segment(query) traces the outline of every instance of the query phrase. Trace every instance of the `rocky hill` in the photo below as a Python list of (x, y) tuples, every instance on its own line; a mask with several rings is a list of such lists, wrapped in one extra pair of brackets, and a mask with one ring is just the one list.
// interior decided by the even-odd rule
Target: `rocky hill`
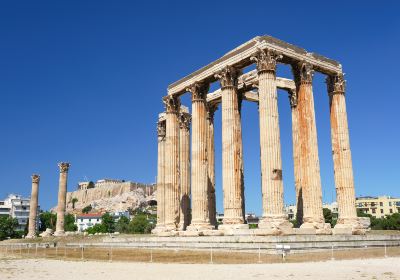
[(79, 213), (86, 206), (91, 205), (94, 210), (99, 211), (105, 211), (110, 212), (132, 210), (145, 206), (151, 201), (155, 201), (155, 185), (142, 184), (138, 183), (105, 179), (95, 182), (97, 183), (87, 182), (79, 183), (78, 190), (67, 193), (67, 213)]

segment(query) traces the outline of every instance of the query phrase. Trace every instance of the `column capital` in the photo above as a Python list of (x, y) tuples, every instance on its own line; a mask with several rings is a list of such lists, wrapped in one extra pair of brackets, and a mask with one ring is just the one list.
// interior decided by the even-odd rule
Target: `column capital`
[(157, 126), (157, 133), (158, 137), (163, 138), (166, 136), (166, 122), (164, 121), (158, 121)]
[(314, 71), (311, 64), (310, 64), (306, 62), (302, 61), (296, 64), (292, 65), (292, 70), (297, 89), (301, 84), (312, 84), (313, 77), (314, 73)]
[(209, 90), (209, 84), (204, 82), (195, 82), (187, 88), (186, 87), (186, 91), (190, 92), (192, 95), (192, 102), (196, 102), (198, 101), (205, 102), (206, 100), (206, 96)]
[(58, 164), (60, 171), (60, 173), (67, 173), (69, 169), (70, 165), (70, 163), (65, 162), (62, 162), (58, 163)]
[(255, 61), (257, 65), (257, 69), (258, 73), (265, 71), (274, 72), (275, 74), (276, 69), (277, 61), (281, 59), (282, 59), (283, 56), (272, 50), (267, 49), (265, 50), (260, 50), (254, 55), (250, 57), (250, 61)]
[(166, 110), (166, 113), (178, 113), (180, 108), (180, 102), (179, 97), (172, 95), (168, 95), (164, 97), (163, 98), (163, 102), (165, 106)]
[(185, 112), (181, 112), (180, 114), (179, 123), (181, 129), (184, 129), (189, 130), (190, 128), (191, 120), (191, 116), (190, 114)]
[(345, 82), (343, 73), (338, 73), (340, 74), (329, 76), (326, 79), (326, 80), (328, 92), (329, 95), (341, 94), (345, 94), (346, 80)]
[(226, 87), (236, 87), (238, 82), (238, 79), (237, 79), (240, 73), (240, 71), (235, 68), (231, 66), (226, 66), (225, 68), (213, 75), (218, 79), (220, 80), (221, 87), (222, 89)]
[(289, 100), (291, 108), (295, 108), (297, 106), (298, 102), (298, 96), (296, 90), (290, 90), (288, 91), (289, 95)]
[(36, 174), (32, 174), (31, 179), (32, 179), (32, 183), (39, 183), (40, 179), (40, 175)]

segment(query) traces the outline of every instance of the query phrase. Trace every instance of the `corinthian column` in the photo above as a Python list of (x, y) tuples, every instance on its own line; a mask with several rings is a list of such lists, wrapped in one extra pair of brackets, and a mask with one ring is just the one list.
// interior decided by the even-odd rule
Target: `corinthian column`
[(355, 195), (352, 162), (347, 117), (345, 95), (345, 82), (343, 78), (343, 73), (336, 76), (328, 76), (327, 82), (330, 104), (331, 137), (332, 141), (332, 150), (334, 166), (334, 174), (336, 189), (338, 208), (338, 218), (335, 230), (342, 228), (346, 228), (351, 229), (353, 233), (363, 233), (363, 227), (359, 222), (356, 211), (355, 202)]
[(276, 63), (280, 56), (269, 50), (260, 50), (256, 56), (251, 58), (257, 62), (257, 67), (259, 83), (259, 108), (260, 130), (261, 168), (262, 188), (263, 216), (258, 228), (270, 230), (271, 234), (292, 233), (292, 225), (287, 219), (284, 209), (283, 191), (282, 166), (279, 121), (278, 104), (278, 100), (276, 84)]
[(249, 226), (244, 225), (244, 199), (243, 176), (242, 147), (241, 128), (239, 99), (237, 89), (237, 79), (238, 71), (231, 67), (227, 67), (215, 76), (220, 79), (222, 94), (222, 147), (223, 153), (222, 157), (224, 204), (224, 213), (223, 226), (220, 226), (221, 229), (240, 228), (245, 228)]
[(300, 174), (301, 170), (300, 159), (300, 150), (301, 152), (300, 146), (298, 117), (297, 96), (297, 91), (289, 91), (289, 98), (291, 110), (292, 124), (292, 135), (293, 151), (294, 171), (294, 175), (296, 198), (296, 206), (297, 210), (296, 213), (296, 217), (297, 225), (301, 225), (303, 221), (303, 196), (301, 188), (300, 179), (301, 175)]
[(180, 216), (179, 229), (184, 231), (190, 222), (190, 127), (191, 117), (189, 113), (185, 112), (181, 112), (180, 115), (180, 179)]
[(27, 238), (34, 238), (38, 235), (36, 235), (37, 218), (38, 198), (40, 176), (36, 174), (33, 174), (31, 178), (32, 178), (32, 186), (30, 203), (29, 224), (28, 233), (26, 237)]
[(168, 230), (176, 230), (179, 222), (179, 193), (180, 187), (179, 164), (179, 114), (180, 102), (177, 96), (167, 96), (163, 99), (166, 106), (166, 140), (165, 163), (165, 181), (164, 185), (165, 191), (165, 228)]
[(70, 164), (65, 162), (62, 162), (58, 164), (60, 170), (59, 181), (58, 203), (57, 211), (57, 215), (56, 230), (54, 234), (56, 236), (62, 236), (65, 234), (64, 227), (65, 213), (66, 205), (67, 183), (68, 169), (69, 171)]
[(208, 182), (209, 204), (209, 217), (211, 225), (215, 226), (217, 225), (216, 216), (216, 207), (215, 184), (215, 159), (214, 136), (214, 114), (217, 109), (217, 105), (208, 104), (207, 109), (207, 124), (208, 128), (207, 147), (208, 171)]
[(198, 231), (212, 229), (209, 217), (208, 176), (207, 145), (207, 119), (206, 96), (210, 85), (203, 83), (196, 83), (186, 90), (192, 93), (192, 170), (191, 174), (192, 182), (192, 220), (190, 225), (187, 229), (191, 231)]
[(155, 233), (161, 232), (165, 230), (165, 193), (164, 195), (165, 190), (164, 186), (165, 176), (165, 145), (166, 127), (165, 120), (161, 121), (158, 121), (157, 125), (158, 147), (157, 173), (157, 224), (155, 228), (152, 232)]
[(300, 226), (311, 231), (315, 229), (317, 234), (327, 234), (331, 233), (330, 224), (326, 224), (324, 221), (322, 206), (322, 196), (318, 148), (313, 96), (312, 85), (313, 71), (311, 65), (301, 62), (294, 66), (293, 69), (296, 84), (298, 101), (298, 116), (300, 143), (300, 161), (301, 169), (300, 190), (303, 195), (303, 224)]

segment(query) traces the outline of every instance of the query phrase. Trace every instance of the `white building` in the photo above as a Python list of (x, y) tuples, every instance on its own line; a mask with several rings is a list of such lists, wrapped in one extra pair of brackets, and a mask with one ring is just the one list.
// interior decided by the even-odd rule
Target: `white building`
[[(296, 219), (297, 209), (296, 205), (288, 205), (285, 207), (285, 211), (287, 215), (289, 220), (291, 220)], [(334, 202), (330, 203), (325, 203), (323, 204), (323, 208), (327, 208), (327, 209), (331, 210), (332, 214), (337, 217), (338, 211), (338, 207), (337, 202)]]
[(84, 214), (76, 215), (75, 218), (75, 224), (77, 227), (78, 228), (78, 232), (82, 232), (93, 226), (102, 222), (102, 213), (87, 213), (89, 214)]
[[(0, 215), (6, 215), (17, 219), (19, 225), (17, 230), (22, 231), (24, 230), (29, 220), (30, 204), (30, 198), (24, 198), (19, 195), (11, 194), (4, 200), (0, 200)], [(39, 219), (37, 219), (37, 223), (36, 227), (39, 228)], [(38, 215), (40, 210), (39, 205), (37, 211)]]

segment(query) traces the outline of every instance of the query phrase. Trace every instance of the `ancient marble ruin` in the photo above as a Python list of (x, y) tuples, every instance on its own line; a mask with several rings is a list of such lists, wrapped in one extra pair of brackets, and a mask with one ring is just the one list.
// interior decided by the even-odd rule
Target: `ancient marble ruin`
[(28, 228), (28, 232), (26, 238), (33, 238), (37, 237), (36, 228), (37, 225), (38, 205), (39, 183), (40, 179), (40, 175), (34, 174), (31, 176), (32, 180), (32, 186), (30, 204), (29, 221)]
[[(158, 203), (157, 227), (152, 232), (162, 236), (235, 235), (343, 234), (364, 234), (366, 229), (356, 215), (354, 186), (345, 97), (345, 82), (341, 65), (335, 61), (269, 36), (259, 36), (234, 49), (215, 61), (172, 84), (168, 88), (168, 95), (163, 98), (166, 110), (160, 114), (157, 126), (158, 136), (157, 197)], [(322, 205), (322, 194), (313, 93), (313, 75), (315, 71), (326, 75), (327, 89), (329, 95), (332, 145), (339, 217), (334, 229), (324, 221)], [(257, 102), (259, 110), (261, 171), (261, 186), (263, 213), (258, 229), (250, 231), (244, 219), (244, 169), (241, 126), (241, 105), (242, 101)], [(292, 121), (293, 153), (298, 220), (301, 224), (300, 228), (294, 229), (284, 213), (282, 168), (277, 88), (288, 92)], [(219, 106), (222, 117), (222, 170), (224, 219), (222, 225), (216, 226), (214, 146), (214, 114)], [(277, 77), (276, 70), (279, 64), (286, 64), (292, 67), (293, 80)], [(187, 93), (191, 94), (192, 100), (191, 114), (180, 102), (180, 97)], [(220, 89), (209, 93), (210, 83), (220, 82)], [(257, 69), (243, 74), (243, 69), (253, 63)], [(191, 144), (189, 137), (191, 124)]]
[(67, 182), (68, 172), (70, 165), (71, 164), (64, 162), (62, 162), (58, 164), (60, 170), (59, 181), (58, 203), (57, 210), (57, 216), (56, 229), (54, 233), (55, 236), (61, 236), (65, 235), (64, 226), (66, 208)]

